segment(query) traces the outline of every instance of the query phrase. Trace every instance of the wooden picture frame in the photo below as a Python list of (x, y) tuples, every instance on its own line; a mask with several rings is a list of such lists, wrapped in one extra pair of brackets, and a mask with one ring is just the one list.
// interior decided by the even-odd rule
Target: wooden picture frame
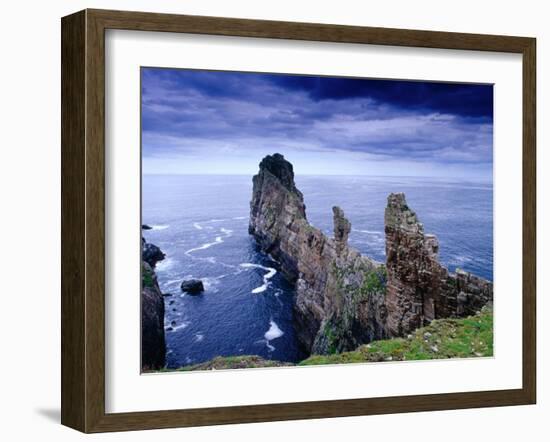
[[(303, 23), (100, 10), (84, 10), (62, 19), (62, 407), (61, 423), (84, 432), (99, 432), (317, 418), (529, 404), (534, 404), (536, 399), (536, 138), (536, 42), (533, 38)], [(108, 414), (105, 410), (105, 269), (105, 29), (134, 30), (365, 44), (412, 47), (521, 53), (523, 68), (523, 346), (523, 384), (519, 389), (275, 404)]]

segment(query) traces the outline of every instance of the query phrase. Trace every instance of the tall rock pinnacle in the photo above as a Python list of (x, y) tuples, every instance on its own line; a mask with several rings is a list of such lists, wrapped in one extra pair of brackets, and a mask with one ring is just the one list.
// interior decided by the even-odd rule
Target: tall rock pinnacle
[(339, 254), (347, 245), (348, 238), (351, 230), (351, 224), (347, 218), (345, 218), (344, 212), (339, 206), (334, 206), (333, 209), (334, 239), (336, 243), (337, 251)]
[(438, 261), (439, 242), (435, 236), (424, 233), (424, 228), (413, 211), (409, 207), (402, 192), (388, 195), (388, 202), (385, 213), (386, 257), (387, 281), (385, 302), (388, 314), (386, 328), (389, 336), (402, 336), (438, 318), (462, 316), (473, 313), (492, 299), (492, 283), (465, 272), (450, 273)]
[(302, 193), (295, 187), (293, 167), (280, 153), (265, 157), (261, 162), (258, 174), (253, 177), (253, 186), (249, 230), (262, 250), (278, 260), (282, 272), (290, 282), (296, 284), (296, 296), (294, 308), (297, 335), (304, 348), (309, 352), (326, 353), (332, 350), (342, 351), (354, 349), (360, 344), (381, 336), (383, 328), (375, 323), (378, 316), (373, 306), (383, 293), (383, 285), (373, 283), (371, 287), (363, 287), (366, 278), (380, 269), (380, 265), (347, 246), (351, 225), (340, 208), (333, 207), (334, 239), (328, 237), (322, 232), (308, 223)]

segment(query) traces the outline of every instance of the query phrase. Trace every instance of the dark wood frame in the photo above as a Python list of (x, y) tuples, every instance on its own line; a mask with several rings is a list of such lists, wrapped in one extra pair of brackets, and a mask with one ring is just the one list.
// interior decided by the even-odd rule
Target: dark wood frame
[[(316, 418), (528, 404), (536, 402), (536, 68), (536, 40), (532, 38), (302, 23), (99, 10), (84, 10), (62, 19), (62, 357), (62, 423), (84, 432), (98, 432)], [(105, 304), (104, 296), (105, 203), (105, 79), (105, 29), (120, 29), (350, 43), (515, 53), (522, 54), (523, 62), (523, 359), (523, 384), (521, 389), (277, 404), (106, 414), (105, 409)]]

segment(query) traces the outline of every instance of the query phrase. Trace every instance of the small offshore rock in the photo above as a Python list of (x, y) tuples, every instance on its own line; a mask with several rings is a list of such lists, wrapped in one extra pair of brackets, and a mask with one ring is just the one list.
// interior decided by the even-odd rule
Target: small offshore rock
[(164, 297), (168, 297), (173, 296), (172, 293), (164, 293), (162, 294)]
[(176, 321), (171, 321), (171, 326), (174, 327), (176, 326)]
[(184, 292), (191, 294), (198, 294), (204, 291), (204, 287), (202, 281), (197, 279), (192, 279), (190, 280), (184, 280), (181, 285), (181, 290)]
[(146, 224), (142, 224), (142, 230), (151, 230), (152, 228), (152, 227)]

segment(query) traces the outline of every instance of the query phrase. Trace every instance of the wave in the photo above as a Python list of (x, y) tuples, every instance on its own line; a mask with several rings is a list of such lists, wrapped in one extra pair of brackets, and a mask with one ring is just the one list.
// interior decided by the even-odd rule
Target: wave
[(218, 286), (220, 282), (219, 280), (227, 275), (220, 275), (222, 276), (214, 277), (207, 277), (201, 278), (202, 283), (203, 282), (205, 292), (206, 291), (215, 293), (218, 292), (217, 284)]
[(461, 255), (458, 255), (453, 257), (452, 262), (463, 263), (471, 262), (473, 260), (470, 257)]
[(234, 220), (241, 220), (248, 219), (248, 217), (246, 216), (241, 216), (232, 218)]
[(195, 222), (194, 224), (193, 222), (193, 225), (196, 229), (201, 230), (203, 230), (203, 228), (199, 223)]
[(195, 340), (195, 342), (199, 342), (203, 341), (204, 337), (204, 335), (202, 334), (195, 334), (194, 342)]
[(168, 228), (170, 226), (168, 225), (152, 225), (150, 226), (152, 230), (163, 230)]
[(263, 277), (264, 282), (261, 286), (256, 288), (251, 291), (251, 293), (256, 294), (264, 292), (268, 288), (270, 284), (270, 280), (277, 272), (276, 268), (266, 267), (258, 264), (248, 263), (242, 263), (239, 267), (248, 268), (259, 268), (267, 272)]
[(181, 329), (187, 328), (186, 327), (190, 324), (187, 322), (182, 322), (180, 325), (172, 326), (165, 327), (165, 330), (169, 332), (175, 332)]
[(218, 244), (223, 243), (223, 240), (221, 236), (217, 236), (214, 242), (206, 243), (198, 247), (190, 249), (185, 252), (186, 256), (193, 252), (206, 249)]
[(284, 335), (284, 333), (273, 320), (270, 320), (270, 327), (268, 331), (264, 334), (265, 339), (269, 341), (276, 339)]
[(165, 259), (156, 263), (155, 269), (162, 272), (167, 270), (172, 267), (175, 263), (173, 259), (169, 258), (165, 258)]
[[(215, 245), (220, 244), (224, 242), (222, 236), (217, 236), (213, 242), (205, 243), (198, 247), (189, 249), (185, 252), (183, 252), (187, 255), (188, 255), (193, 252), (201, 250), (207, 249)], [(220, 232), (224, 234), (226, 238), (231, 236), (233, 232), (233, 230), (227, 229), (223, 227), (221, 229), (220, 227)]]

